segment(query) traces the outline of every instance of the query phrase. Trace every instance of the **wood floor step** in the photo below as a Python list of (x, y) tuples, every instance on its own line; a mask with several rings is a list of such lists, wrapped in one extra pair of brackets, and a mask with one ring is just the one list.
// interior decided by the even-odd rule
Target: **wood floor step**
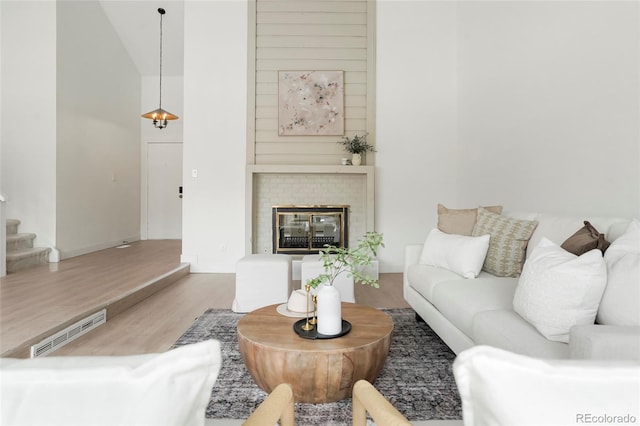
[(19, 220), (15, 219), (6, 219), (6, 232), (7, 236), (12, 235), (10, 234), (15, 234), (18, 232), (18, 228), (21, 222)]
[(7, 235), (6, 240), (6, 245), (7, 253), (9, 253), (34, 247), (34, 241), (36, 237), (36, 234), (30, 233), (17, 233), (13, 234)]
[(35, 247), (37, 248), (31, 248), (18, 250), (6, 253), (6, 267), (7, 273), (12, 273), (16, 272), (37, 266), (47, 264), (49, 261), (49, 253), (52, 252), (50, 248)]
[[(118, 277), (113, 274), (101, 277), (88, 275), (79, 277), (75, 276), (81, 269), (83, 273), (101, 269), (100, 265), (87, 264), (56, 272), (56, 280), (60, 279), (62, 283), (48, 282), (46, 287), (56, 288), (64, 293), (70, 290), (65, 287), (73, 287), (76, 280), (82, 281), (84, 295), (79, 299), (87, 299), (83, 302), (79, 302), (77, 293), (72, 296), (76, 303), (68, 303), (72, 295), (52, 294), (44, 299), (57, 301), (52, 312), (51, 307), (45, 306), (33, 312), (30, 324), (20, 327), (24, 330), (3, 331), (7, 337), (0, 341), (0, 357), (29, 358), (31, 346), (77, 322), (103, 309), (107, 310), (107, 322), (160, 291), (178, 282), (190, 274), (190, 265), (186, 263), (179, 263), (174, 267), (165, 264), (159, 265), (152, 262), (159, 273), (168, 266), (173, 268), (144, 282), (139, 281), (144, 274), (134, 271), (128, 272), (129, 283), (118, 290), (119, 284), (110, 282)], [(100, 291), (92, 296), (91, 292), (104, 283), (109, 283), (109, 290)], [(58, 311), (61, 296), (69, 305), (64, 313)], [(8, 316), (24, 322), (24, 316), (9, 312)], [(68, 260), (69, 263), (80, 264), (84, 255), (77, 258)], [(24, 275), (31, 278), (28, 271), (13, 276)], [(11, 327), (6, 322), (1, 327)], [(87, 282), (97, 280), (97, 284)], [(47, 312), (49, 317), (44, 316), (43, 312)], [(114, 261), (110, 257), (106, 261)], [(125, 266), (126, 271), (131, 269)], [(97, 328), (92, 333), (101, 329)]]

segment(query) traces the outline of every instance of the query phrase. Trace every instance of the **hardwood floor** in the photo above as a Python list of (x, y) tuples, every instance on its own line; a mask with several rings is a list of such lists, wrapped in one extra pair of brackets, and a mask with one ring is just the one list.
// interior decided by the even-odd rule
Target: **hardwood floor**
[[(61, 315), (75, 315), (86, 310), (89, 305), (108, 304), (120, 295), (132, 292), (143, 284), (180, 266), (180, 241), (161, 240), (133, 243), (128, 250), (111, 249), (59, 262), (57, 271), (41, 270), (12, 274), (0, 280), (0, 345), (3, 356), (21, 338), (40, 331), (22, 320), (26, 311), (41, 324), (59, 321)], [(235, 291), (235, 274), (189, 274), (174, 282), (163, 284), (163, 288), (132, 306), (117, 305), (106, 323), (55, 351), (52, 355), (123, 355), (165, 351), (178, 339), (197, 317), (209, 308), (230, 309)], [(408, 307), (402, 296), (402, 273), (380, 274), (380, 289), (359, 285), (355, 286), (356, 300), (360, 303), (380, 308), (395, 308)], [(73, 301), (57, 300), (62, 289), (71, 290)], [(48, 302), (50, 307), (37, 315), (38, 306), (41, 310)], [(19, 293), (18, 286), (29, 286)]]
[(107, 308), (107, 319), (116, 315), (149, 295), (188, 273), (188, 264), (180, 265), (181, 241), (177, 240), (138, 241), (122, 248), (113, 248), (10, 274), (0, 280), (0, 354), (6, 356), (28, 357), (28, 347), (103, 308)]

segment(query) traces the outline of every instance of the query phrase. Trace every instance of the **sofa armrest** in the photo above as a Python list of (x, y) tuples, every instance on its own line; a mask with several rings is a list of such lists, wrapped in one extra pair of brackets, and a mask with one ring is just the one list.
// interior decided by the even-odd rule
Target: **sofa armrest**
[(424, 244), (410, 244), (405, 247), (404, 272), (403, 276), (403, 280), (404, 286), (408, 286), (407, 275), (407, 270), (409, 266), (419, 263), (420, 258)]
[(405, 272), (407, 267), (411, 265), (419, 263), (420, 258), (424, 244), (410, 244), (405, 247)]
[(569, 346), (570, 352), (570, 358), (577, 359), (584, 359), (607, 360), (617, 359), (624, 360), (640, 360), (640, 326), (622, 326), (600, 325), (584, 325), (571, 327)]

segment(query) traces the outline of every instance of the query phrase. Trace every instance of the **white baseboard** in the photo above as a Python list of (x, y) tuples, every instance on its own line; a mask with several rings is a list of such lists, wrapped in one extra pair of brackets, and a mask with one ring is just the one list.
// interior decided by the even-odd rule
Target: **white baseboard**
[(138, 233), (137, 235), (123, 238), (116, 241), (107, 242), (79, 249), (67, 251), (61, 251), (56, 248), (58, 260), (62, 260), (82, 255), (87, 254), (106, 249), (116, 247), (123, 244), (124, 241), (131, 242), (140, 241), (140, 236)]

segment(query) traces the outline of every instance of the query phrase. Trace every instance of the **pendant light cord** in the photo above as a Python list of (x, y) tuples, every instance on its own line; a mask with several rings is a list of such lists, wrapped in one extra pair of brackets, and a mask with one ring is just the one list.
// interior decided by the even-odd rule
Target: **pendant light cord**
[(158, 8), (157, 10), (160, 15), (160, 29), (159, 33), (160, 38), (159, 43), (159, 105), (158, 103), (159, 108), (142, 115), (142, 117), (153, 120), (154, 128), (163, 129), (167, 126), (169, 120), (177, 120), (179, 117), (169, 112), (162, 109), (162, 88), (163, 66), (163, 15), (166, 13), (164, 8)]
[(162, 109), (162, 70), (163, 48), (163, 17), (165, 10), (159, 7), (158, 11), (160, 14), (160, 52), (159, 65), (160, 63), (159, 72), (159, 108)]

